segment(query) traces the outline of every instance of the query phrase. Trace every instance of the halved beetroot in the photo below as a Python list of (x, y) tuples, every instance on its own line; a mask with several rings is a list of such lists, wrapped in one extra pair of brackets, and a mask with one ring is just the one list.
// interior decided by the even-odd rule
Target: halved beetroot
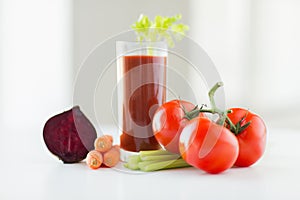
[(57, 115), (49, 119), (46, 123), (43, 130), (43, 134), (44, 140), (49, 151), (55, 155), (65, 163), (73, 163), (78, 162), (82, 160), (87, 156), (88, 152), (94, 148), (94, 142), (97, 137), (96, 131), (92, 124), (84, 114), (80, 110), (79, 106), (72, 107), (72, 109)]

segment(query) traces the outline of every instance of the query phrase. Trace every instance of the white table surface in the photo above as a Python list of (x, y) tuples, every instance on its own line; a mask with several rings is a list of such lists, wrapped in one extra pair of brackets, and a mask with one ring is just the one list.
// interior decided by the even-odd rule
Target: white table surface
[[(115, 169), (103, 168), (96, 170), (90, 170), (84, 163), (72, 164), (63, 164), (50, 154), (43, 143), (41, 130), (35, 129), (35, 139), (28, 139), (26, 131), (15, 135), (12, 131), (8, 134), (1, 133), (0, 150), (1, 161), (0, 178), (0, 199), (70, 199), (74, 200), (81, 199), (128, 199), (132, 200), (139, 199), (231, 199), (237, 199), (241, 200), (250, 199), (300, 199), (300, 132), (291, 130), (269, 130), (267, 150), (263, 158), (251, 168), (235, 168), (218, 175), (207, 174), (197, 169), (191, 168), (169, 170), (150, 173), (141, 173), (137, 174), (121, 172)], [(23, 130), (22, 127), (13, 130)]]

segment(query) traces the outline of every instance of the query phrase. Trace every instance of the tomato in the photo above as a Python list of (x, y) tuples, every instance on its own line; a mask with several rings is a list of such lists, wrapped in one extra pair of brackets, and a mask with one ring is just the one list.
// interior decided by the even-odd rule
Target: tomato
[(186, 162), (191, 165), (212, 174), (220, 173), (233, 166), (235, 162), (238, 155), (239, 148), (237, 139), (234, 135), (230, 130), (220, 125), (219, 125), (207, 118), (197, 117), (188, 122), (181, 132), (179, 146), (181, 155)]
[[(261, 117), (245, 109), (241, 108), (231, 108), (232, 112), (228, 114), (229, 119), (236, 125), (240, 123), (239, 127), (243, 127), (250, 121), (250, 125), (240, 132), (236, 134), (238, 140), (239, 146), (239, 154), (234, 166), (246, 167), (250, 166), (256, 162), (263, 154), (265, 149), (266, 143), (266, 127), (264, 122)], [(231, 131), (234, 132), (234, 130)]]
[(174, 153), (179, 153), (179, 136), (182, 129), (188, 121), (188, 120), (184, 118), (185, 114), (183, 108), (187, 111), (190, 111), (195, 108), (195, 105), (189, 102), (181, 100), (173, 100), (165, 103), (157, 109), (154, 115), (152, 125), (154, 135), (158, 142), (167, 150)]

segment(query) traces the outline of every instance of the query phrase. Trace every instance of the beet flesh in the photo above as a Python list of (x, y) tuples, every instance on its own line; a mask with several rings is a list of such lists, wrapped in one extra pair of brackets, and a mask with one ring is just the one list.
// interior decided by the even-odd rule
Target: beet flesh
[(43, 130), (43, 137), (46, 145), (50, 152), (57, 156), (61, 160), (65, 163), (75, 163), (80, 161), (84, 159), (87, 155), (90, 150), (94, 149), (94, 142), (97, 137), (97, 134), (95, 128), (85, 115), (80, 110), (79, 106), (76, 106), (71, 109), (60, 114), (54, 116), (49, 119), (46, 123)]

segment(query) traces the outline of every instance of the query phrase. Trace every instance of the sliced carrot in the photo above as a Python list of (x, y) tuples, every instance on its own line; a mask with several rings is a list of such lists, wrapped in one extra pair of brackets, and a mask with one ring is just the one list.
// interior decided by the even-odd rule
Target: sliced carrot
[(101, 165), (103, 162), (103, 157), (101, 153), (95, 150), (90, 151), (87, 155), (86, 160), (87, 165), (92, 169), (98, 169)]
[(109, 167), (112, 167), (116, 166), (120, 159), (120, 153), (119, 146), (115, 145), (116, 146), (113, 146), (110, 150), (105, 153), (104, 152), (103, 159), (103, 164), (104, 164)]
[(96, 150), (103, 153), (104, 152), (105, 152), (112, 148), (113, 139), (112, 136), (108, 135), (104, 135), (102, 136), (97, 138), (94, 143), (95, 150)]

